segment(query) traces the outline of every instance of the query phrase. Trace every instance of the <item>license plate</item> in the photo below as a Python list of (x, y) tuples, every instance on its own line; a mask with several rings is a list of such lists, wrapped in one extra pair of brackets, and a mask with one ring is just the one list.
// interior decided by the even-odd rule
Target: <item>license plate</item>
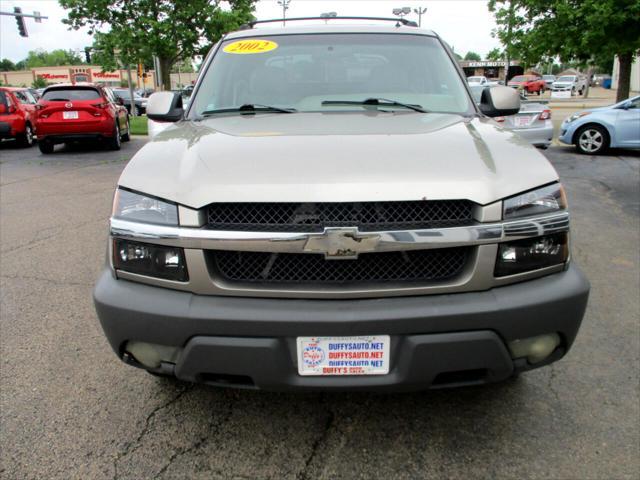
[(63, 119), (78, 119), (79, 117), (78, 111), (64, 111), (63, 114)]
[(297, 337), (297, 346), (298, 373), (303, 376), (331, 376), (354, 375), (384, 375), (389, 373), (390, 349), (390, 337), (386, 335), (376, 335), (374, 336), (327, 337)]
[(515, 117), (515, 125), (518, 126), (527, 126), (530, 124), (531, 118), (528, 116), (519, 116)]

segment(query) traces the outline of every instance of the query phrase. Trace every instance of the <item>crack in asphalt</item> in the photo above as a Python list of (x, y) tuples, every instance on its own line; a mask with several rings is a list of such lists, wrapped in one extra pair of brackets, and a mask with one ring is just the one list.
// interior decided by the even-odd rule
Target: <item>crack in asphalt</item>
[[(230, 404), (224, 415), (216, 416), (213, 409), (208, 424), (207, 433), (199, 438), (188, 447), (183, 449), (180, 449), (170, 456), (168, 462), (158, 471), (154, 477), (158, 478), (166, 472), (178, 458), (180, 458), (200, 448), (208, 442), (212, 436), (216, 435), (224, 424), (232, 417), (233, 409)], [(234, 475), (234, 477), (249, 478), (241, 475)], [(227, 474), (230, 472), (223, 472)]]
[(137, 450), (142, 446), (142, 440), (150, 430), (151, 421), (156, 415), (160, 411), (170, 406), (178, 401), (182, 396), (194, 387), (191, 385), (187, 385), (172, 398), (166, 402), (154, 408), (146, 417), (144, 426), (134, 441), (126, 444), (123, 452), (117, 454), (113, 462), (114, 471), (113, 480), (118, 480), (118, 463), (123, 459)]
[(127, 162), (131, 159), (125, 159), (123, 160), (103, 161), (99, 162), (86, 164), (71, 168), (62, 170), (48, 174), (35, 176), (11, 181), (4, 183), (0, 183), (0, 187), (22, 183), (49, 177), (58, 175), (74, 171), (85, 168), (100, 166), (107, 164), (123, 163)]
[(549, 368), (549, 374), (547, 383), (548, 387), (548, 388), (554, 396), (557, 401), (561, 401), (560, 396), (555, 387), (554, 382), (557, 376), (557, 372), (556, 372), (554, 364), (551, 364), (546, 367)]
[(335, 414), (329, 407), (323, 430), (313, 443), (311, 449), (311, 451), (305, 462), (304, 466), (300, 473), (295, 477), (299, 480), (310, 480), (309, 471), (313, 461), (317, 455), (321, 446), (325, 443), (331, 429), (335, 420)]
[(45, 242), (63, 233), (79, 229), (88, 225), (100, 222), (104, 222), (106, 226), (109, 216), (103, 217), (97, 219), (91, 220), (68, 226), (56, 226), (40, 230), (35, 233), (36, 237), (43, 232), (54, 229), (58, 229), (58, 231), (43, 237), (37, 238), (12, 248), (6, 249), (1, 251), (0, 254), (3, 255), (16, 252), (24, 249), (29, 250), (40, 243)]
[(51, 279), (43, 277), (22, 275), (0, 275), (0, 278), (15, 280), (40, 281), (44, 282), (51, 283), (58, 285), (75, 286), (91, 287), (95, 286), (93, 282), (89, 282), (85, 283), (80, 282), (66, 281), (59, 278)]

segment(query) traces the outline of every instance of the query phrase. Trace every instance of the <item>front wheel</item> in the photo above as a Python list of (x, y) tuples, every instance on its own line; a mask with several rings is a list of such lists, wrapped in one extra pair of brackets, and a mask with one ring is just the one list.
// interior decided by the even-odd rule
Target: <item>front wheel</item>
[(126, 133), (122, 135), (121, 139), (122, 139), (123, 142), (127, 142), (130, 141), (130, 124), (129, 119), (127, 116), (126, 125)]
[(18, 144), (23, 147), (32, 147), (35, 141), (31, 125), (26, 124), (24, 133), (17, 137)]
[(579, 152), (589, 155), (596, 155), (601, 153), (608, 148), (609, 142), (609, 137), (607, 131), (602, 127), (598, 125), (588, 125), (581, 128), (576, 134), (576, 140), (575, 145)]
[(118, 123), (116, 122), (114, 134), (112, 138), (109, 141), (108, 145), (110, 150), (120, 150), (121, 146), (121, 138), (120, 129)]

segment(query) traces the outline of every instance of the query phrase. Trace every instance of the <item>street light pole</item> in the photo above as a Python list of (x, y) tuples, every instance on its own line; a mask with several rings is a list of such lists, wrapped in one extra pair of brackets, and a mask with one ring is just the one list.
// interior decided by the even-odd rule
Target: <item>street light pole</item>
[(421, 19), (423, 14), (427, 12), (427, 7), (421, 8), (423, 7), (419, 7), (413, 10), (418, 16), (418, 26), (421, 27)]
[(283, 16), (282, 14), (283, 22), (283, 26), (287, 25), (286, 24), (286, 12), (289, 7), (291, 0), (278, 0), (277, 3), (282, 6)]

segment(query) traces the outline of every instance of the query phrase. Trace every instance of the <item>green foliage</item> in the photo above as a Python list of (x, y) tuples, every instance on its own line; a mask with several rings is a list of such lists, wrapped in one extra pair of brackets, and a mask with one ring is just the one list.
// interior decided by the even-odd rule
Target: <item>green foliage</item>
[(39, 76), (37, 76), (35, 80), (32, 83), (32, 88), (38, 89), (40, 88), (44, 88), (48, 85), (46, 81), (46, 80)]
[(48, 52), (42, 49), (38, 49), (29, 52), (27, 57), (23, 62), (24, 68), (29, 69), (39, 67), (57, 66), (66, 65), (76, 65), (84, 63), (81, 57), (72, 50), (67, 51), (62, 49), (59, 49)]
[(16, 65), (10, 60), (5, 58), (0, 61), (0, 71), (15, 71), (16, 69)]
[(131, 132), (132, 135), (148, 135), (148, 120), (146, 116), (137, 116), (135, 117), (129, 117)]
[(498, 27), (494, 33), (513, 56), (517, 56), (526, 63), (533, 65), (550, 58), (559, 57), (562, 62), (574, 62), (583, 66), (592, 66), (605, 63), (605, 59), (618, 55), (625, 64), (629, 63), (633, 55), (640, 50), (640, 36), (638, 26), (640, 22), (640, 1), (636, 0), (489, 0), (488, 9), (494, 13)]
[(190, 59), (196, 55), (205, 53), (223, 34), (240, 26), (253, 18), (252, 13), (256, 0), (230, 0), (223, 3), (229, 8), (223, 9), (221, 0), (193, 0), (185, 1), (163, 0), (59, 0), (61, 5), (68, 10), (68, 16), (63, 22), (73, 29), (88, 27), (90, 34), (95, 34), (94, 47), (102, 52), (95, 61), (107, 70), (115, 69), (116, 53), (122, 63), (135, 65), (141, 60), (148, 65), (153, 56), (159, 57), (163, 70), (164, 82), (167, 86), (171, 66), (180, 59)]
[(486, 60), (493, 61), (500, 61), (504, 59), (504, 52), (502, 51), (498, 48), (495, 48), (488, 52), (486, 56)]
[[(640, 36), (637, 31), (640, 20), (640, 1), (631, 0), (489, 0), (489, 9), (494, 12), (498, 26), (496, 34), (504, 44), (511, 43), (521, 58), (529, 63), (537, 63), (544, 56), (558, 56), (564, 61), (571, 60), (588, 61), (598, 54), (605, 54), (612, 57), (623, 52), (637, 52), (640, 48)], [(512, 38), (507, 38), (507, 32), (510, 22), (512, 27)], [(510, 5), (514, 11), (510, 16)]]
[(472, 51), (468, 51), (464, 58), (464, 60), (475, 61), (481, 61), (481, 56), (477, 53)]

